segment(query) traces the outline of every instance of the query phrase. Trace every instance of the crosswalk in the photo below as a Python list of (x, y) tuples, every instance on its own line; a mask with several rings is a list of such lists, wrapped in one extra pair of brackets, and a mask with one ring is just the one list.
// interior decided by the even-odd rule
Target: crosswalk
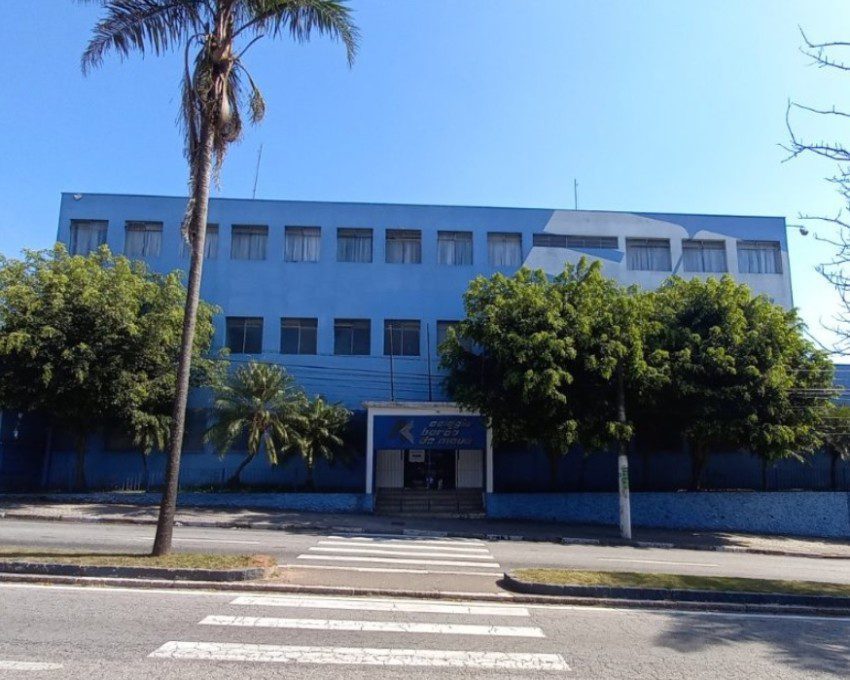
[(153, 659), (176, 661), (302, 664), (476, 669), (536, 673), (551, 671), (564, 672), (571, 670), (561, 654), (539, 649), (547, 640), (543, 630), (529, 621), (530, 613), (526, 607), (510, 604), (355, 598), (307, 597), (296, 595), (242, 595), (227, 603), (227, 611), (212, 612), (198, 622), (197, 635), (186, 636), (202, 638), (167, 641), (148, 656)]
[(297, 556), (295, 562), (281, 567), (288, 568), (334, 571), (348, 571), (372, 573), (435, 574), (496, 578), (501, 576), (500, 566), (493, 557), (484, 541), (469, 539), (438, 538), (398, 535), (341, 534), (325, 536), (304, 553)]

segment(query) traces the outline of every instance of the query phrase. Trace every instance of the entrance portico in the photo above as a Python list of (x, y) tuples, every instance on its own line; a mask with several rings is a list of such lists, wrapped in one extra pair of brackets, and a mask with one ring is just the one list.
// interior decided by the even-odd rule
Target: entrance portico
[(482, 416), (465, 410), (451, 402), (364, 402), (367, 413), (366, 494), (373, 494), (382, 489), (434, 491), (466, 490), (492, 493), (493, 484), (492, 455), (492, 435)]

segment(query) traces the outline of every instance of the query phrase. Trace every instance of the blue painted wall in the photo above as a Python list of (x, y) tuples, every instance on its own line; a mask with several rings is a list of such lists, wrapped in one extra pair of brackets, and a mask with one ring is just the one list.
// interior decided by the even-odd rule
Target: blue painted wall
[[(626, 236), (670, 238), (674, 270), (681, 273), (681, 239), (694, 237), (726, 239), (730, 273), (783, 304), (792, 304), (784, 218), (650, 214), (530, 209), (223, 199), (210, 200), (209, 222), (219, 224), (218, 258), (205, 261), (202, 296), (224, 310), (217, 320), (217, 344), (224, 341), (224, 316), (256, 316), (264, 318), (262, 360), (283, 363), (308, 390), (358, 409), (364, 400), (385, 400), (391, 397), (388, 359), (382, 355), (384, 319), (421, 319), (421, 356), (395, 358), (395, 398), (399, 400), (428, 400), (429, 365), (426, 343), (426, 325), (431, 336), (430, 373), (437, 376), (436, 322), (463, 317), (462, 296), (472, 278), (498, 271), (488, 264), (487, 232), (518, 232), (522, 234), (524, 264), (555, 274), (587, 253), (561, 248), (531, 247), (534, 232), (617, 235), (620, 247), (616, 258), (602, 259), (605, 274), (648, 287), (658, 286), (669, 273), (629, 271), (622, 255)], [(123, 253), (126, 220), (147, 220), (164, 223), (162, 254), (146, 261), (154, 271), (186, 270), (189, 261), (181, 255), (180, 225), (186, 205), (185, 198), (81, 193), (62, 195), (57, 240), (69, 244), (71, 219), (108, 220), (107, 244), (115, 253)], [(738, 238), (775, 240), (781, 244), (785, 266), (782, 274), (738, 275), (735, 243)], [(318, 317), (318, 355), (280, 355), (280, 317)], [(371, 356), (333, 356), (333, 326), (335, 318), (367, 318), (371, 320)], [(285, 226), (319, 226), (323, 230), (320, 262), (296, 263), (283, 261)], [(232, 224), (268, 225), (267, 259), (263, 261), (230, 260)], [(419, 229), (422, 233), (422, 264), (386, 264), (385, 259), (385, 231), (398, 228)], [(473, 264), (469, 266), (437, 265), (437, 232), (441, 229), (473, 232)], [(337, 228), (372, 228), (373, 232), (373, 263), (336, 262)], [(430, 380), (433, 400), (446, 399), (437, 377)], [(234, 361), (246, 361), (246, 356), (233, 356)]]
[[(850, 492), (725, 492), (669, 493), (631, 493), (632, 525), (639, 527), (704, 530), (716, 530), (850, 539)], [(618, 521), (618, 497), (616, 493), (566, 493), (505, 494), (495, 493), (486, 496), (487, 517), (602, 525), (616, 525)]]

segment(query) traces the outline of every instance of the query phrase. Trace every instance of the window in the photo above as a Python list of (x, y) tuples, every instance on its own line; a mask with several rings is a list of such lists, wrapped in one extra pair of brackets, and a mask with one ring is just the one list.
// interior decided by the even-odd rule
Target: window
[(262, 226), (234, 225), (232, 229), (231, 252), (231, 259), (242, 260), (265, 260), (268, 234), (268, 227)]
[(489, 232), (487, 237), (488, 243), (488, 259), (490, 266), (497, 267), (519, 267), (522, 261), (522, 235), (519, 233)]
[(372, 252), (372, 229), (365, 229), (341, 228), (337, 230), (337, 262), (360, 262), (367, 263), (372, 262), (373, 257)]
[(371, 322), (367, 319), (336, 319), (334, 327), (334, 355), (369, 355), (371, 350)]
[[(204, 249), (205, 255), (205, 259), (216, 259), (218, 255), (219, 232), (219, 228), (217, 224), (207, 224)], [(188, 258), (191, 254), (191, 249), (189, 244), (181, 234), (181, 257)]]
[(163, 224), (159, 222), (128, 221), (126, 225), (124, 254), (128, 257), (134, 258), (147, 257), (158, 257), (161, 252)]
[(420, 322), (416, 320), (384, 320), (384, 354), (398, 356), (420, 356)]
[(668, 239), (626, 239), (627, 265), (629, 270), (644, 271), (671, 271), (672, 267), (671, 260), (670, 243)]
[(768, 274), (782, 274), (782, 268), (780, 244), (775, 241), (737, 241), (739, 273)]
[(538, 247), (563, 248), (567, 248), (567, 239), (566, 235), (561, 234), (537, 233), (533, 235), (533, 246)]
[(446, 265), (471, 265), (473, 261), (473, 247), (472, 232), (466, 231), (438, 231), (438, 263)]
[(85, 255), (97, 249), (106, 242), (107, 230), (108, 222), (99, 220), (72, 220), (70, 230), (70, 253), (73, 255)]
[(284, 259), (288, 262), (318, 262), (320, 257), (321, 231), (320, 227), (285, 227), (285, 246)]
[(259, 354), (262, 350), (263, 319), (259, 317), (226, 317), (226, 334), (227, 346), (232, 354)]
[(618, 249), (618, 238), (609, 236), (577, 235), (566, 235), (566, 247), (573, 249)]
[(421, 263), (421, 232), (417, 230), (388, 229), (386, 233), (386, 263)]
[(317, 318), (281, 318), (281, 354), (304, 354), (315, 355), (317, 351)]
[(685, 272), (727, 272), (727, 263), (725, 242), (720, 240), (682, 240), (683, 256), (683, 267)]

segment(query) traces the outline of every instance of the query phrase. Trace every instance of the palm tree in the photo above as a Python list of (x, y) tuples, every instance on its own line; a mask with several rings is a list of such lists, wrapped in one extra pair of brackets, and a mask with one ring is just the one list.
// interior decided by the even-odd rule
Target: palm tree
[(142, 459), (143, 471), (143, 487), (145, 492), (149, 491), (150, 482), (148, 466), (148, 458), (153, 451), (166, 451), (170, 429), (170, 417), (163, 414), (151, 414), (137, 413), (133, 419), (131, 425), (131, 438), (133, 443), (138, 449)]
[(85, 74), (101, 64), (106, 53), (113, 50), (123, 58), (134, 52), (160, 54), (179, 48), (185, 54), (180, 115), (185, 131), (185, 152), (189, 167), (190, 196), (183, 222), (183, 233), (192, 249), (178, 369), (177, 389), (173, 407), (169, 455), (153, 553), (158, 556), (170, 552), (179, 476), (179, 470), (191, 366), (191, 356), (200, 291), (211, 175), (220, 169), (229, 145), (238, 139), (242, 130), (242, 111), (247, 105), (250, 122), (257, 123), (265, 116), (265, 100), (243, 62), (247, 50), (262, 37), (277, 38), (288, 33), (295, 41), (306, 42), (314, 32), (342, 40), (351, 66), (357, 51), (358, 31), (344, 0), (95, 0), (105, 9), (83, 54), (82, 67)]
[(294, 446), (303, 458), (307, 472), (306, 487), (314, 490), (313, 474), (316, 461), (321, 458), (332, 462), (337, 450), (344, 444), (341, 435), (351, 415), (347, 409), (338, 404), (328, 404), (320, 396), (306, 404), (302, 412), (302, 419), (294, 434)]
[(247, 455), (227, 482), (227, 487), (236, 488), (239, 484), (242, 470), (263, 448), (272, 466), (278, 463), (279, 456), (294, 443), (295, 430), (304, 427), (305, 419), (302, 414), (306, 405), (306, 399), (293, 380), (281, 367), (252, 362), (235, 371), (224, 384), (216, 388), (216, 396), (213, 409), (213, 423), (206, 433), (206, 438), (222, 456), (232, 449), (236, 442), (245, 438)]

